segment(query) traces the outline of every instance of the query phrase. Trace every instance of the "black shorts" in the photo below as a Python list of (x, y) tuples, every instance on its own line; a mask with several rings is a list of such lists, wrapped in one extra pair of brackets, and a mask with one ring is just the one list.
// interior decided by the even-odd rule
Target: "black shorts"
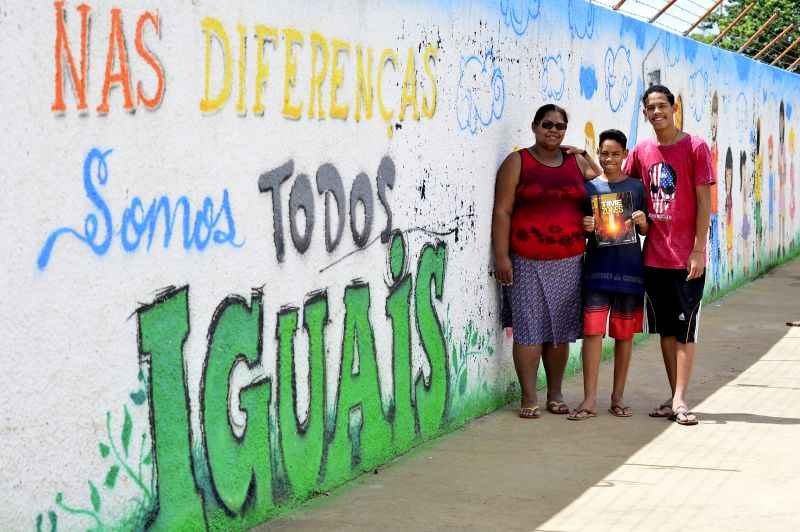
[(705, 273), (698, 278), (687, 281), (688, 270), (668, 269), (645, 267), (644, 272), (644, 278), (646, 294), (645, 302), (646, 318), (645, 332), (656, 333), (663, 337), (675, 337), (679, 343), (694, 343), (698, 338), (699, 320), (705, 280)]

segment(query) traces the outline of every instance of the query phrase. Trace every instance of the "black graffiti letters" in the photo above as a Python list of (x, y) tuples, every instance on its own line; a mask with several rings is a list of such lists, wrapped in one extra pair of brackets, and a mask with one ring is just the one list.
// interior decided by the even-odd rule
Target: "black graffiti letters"
[(273, 221), (274, 229), (274, 241), (276, 252), (276, 256), (279, 261), (283, 261), (284, 255), (284, 243), (282, 219), (282, 205), (280, 191), (280, 186), (294, 173), (294, 162), (291, 160), (281, 166), (260, 175), (258, 182), (260, 192), (272, 192)]
[[(354, 241), (359, 248), (364, 247), (368, 241), (370, 236), (374, 211), (373, 194), (368, 175), (361, 173), (356, 178), (351, 189), (350, 202), (350, 226)], [(356, 213), (358, 202), (362, 203), (364, 211), (364, 225), (361, 231), (358, 231), (355, 213)]]
[[(345, 217), (344, 212), (345, 192), (341, 177), (335, 167), (331, 164), (326, 163), (320, 166), (316, 175), (317, 188), (319, 193), (325, 196), (325, 237), (326, 251), (330, 253), (337, 247), (343, 234)], [(331, 197), (335, 201), (337, 212), (337, 223), (336, 236), (331, 238)]]
[[(337, 249), (342, 240), (347, 217), (353, 242), (360, 249), (370, 244), (375, 219), (376, 201), (375, 194), (386, 217), (386, 225), (380, 234), (381, 242), (387, 243), (393, 230), (393, 219), (387, 189), (393, 190), (396, 180), (395, 164), (390, 157), (384, 156), (380, 162), (375, 180), (375, 190), (368, 174), (362, 172), (356, 176), (351, 186), (348, 198), (341, 174), (333, 164), (327, 163), (321, 165), (316, 171), (316, 183), (317, 193), (324, 198), (324, 236), (326, 252), (330, 253)], [(288, 224), (293, 247), (303, 255), (311, 245), (315, 227), (315, 198), (309, 176), (301, 173), (295, 179), (291, 187), (288, 204)], [(258, 180), (259, 192), (271, 192), (275, 249), (277, 261), (282, 262), (285, 258), (285, 242), (281, 187), (294, 173), (294, 161), (290, 160), (282, 165), (261, 174)], [(298, 217), (301, 210), (304, 216), (304, 224)]]

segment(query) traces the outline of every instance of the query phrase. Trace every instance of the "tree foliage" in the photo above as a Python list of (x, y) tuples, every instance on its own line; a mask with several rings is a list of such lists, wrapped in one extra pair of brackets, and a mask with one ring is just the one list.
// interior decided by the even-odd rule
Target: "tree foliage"
[(735, 27), (717, 44), (723, 48), (736, 51), (776, 12), (780, 14), (768, 27), (743, 53), (750, 55), (755, 55), (769, 42), (790, 24), (795, 23), (795, 28), (768, 51), (767, 57), (775, 56), (800, 35), (800, 1), (796, 0), (725, 0), (721, 8), (717, 10), (702, 23), (701, 28), (710, 29), (717, 25), (717, 30), (714, 34), (720, 32), (730, 24), (742, 11), (748, 4), (755, 3), (755, 7), (737, 23)]

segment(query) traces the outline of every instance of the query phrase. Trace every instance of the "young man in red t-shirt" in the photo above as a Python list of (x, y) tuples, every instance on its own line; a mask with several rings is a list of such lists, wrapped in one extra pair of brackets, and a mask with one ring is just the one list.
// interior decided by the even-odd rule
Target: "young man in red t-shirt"
[(675, 126), (674, 115), (675, 98), (668, 88), (655, 84), (646, 90), (642, 99), (644, 115), (653, 127), (656, 138), (640, 141), (625, 160), (624, 173), (642, 179), (647, 195), (648, 210), (652, 221), (644, 246), (646, 305), (648, 331), (660, 334), (662, 353), (673, 397), (653, 410), (651, 417), (667, 417), (683, 425), (697, 425), (697, 416), (688, 409), (685, 395), (693, 363), (705, 277), (706, 250), (709, 228), (711, 201), (711, 185), (715, 183), (709, 147), (703, 139), (682, 132)]

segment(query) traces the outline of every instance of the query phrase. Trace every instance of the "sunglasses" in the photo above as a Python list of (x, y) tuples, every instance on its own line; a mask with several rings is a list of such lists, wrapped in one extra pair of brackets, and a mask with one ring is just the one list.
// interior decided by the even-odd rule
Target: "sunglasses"
[(566, 123), (556, 123), (549, 120), (545, 120), (538, 125), (543, 128), (549, 130), (555, 127), (556, 130), (561, 131), (565, 131), (569, 125)]

